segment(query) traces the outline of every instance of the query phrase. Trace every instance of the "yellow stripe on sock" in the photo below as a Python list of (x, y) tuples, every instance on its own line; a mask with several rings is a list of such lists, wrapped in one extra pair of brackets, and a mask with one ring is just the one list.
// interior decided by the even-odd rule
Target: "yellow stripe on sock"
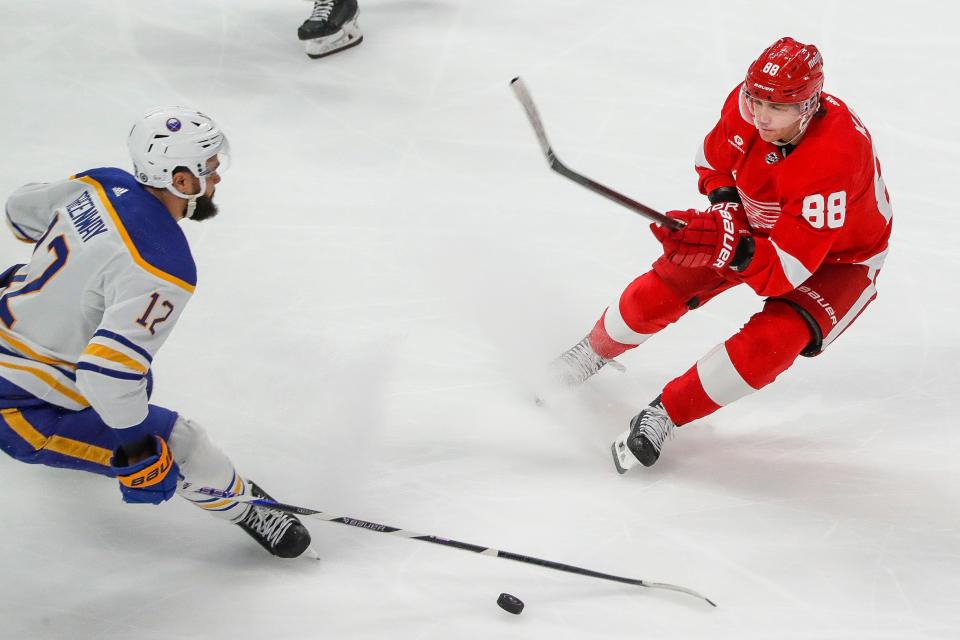
[[(228, 505), (237, 504), (234, 500), (226, 499), (210, 503), (194, 503), (198, 506), (205, 509), (212, 510)], [(240, 494), (243, 489), (243, 479), (236, 473), (236, 478), (233, 487), (230, 491), (236, 494)]]

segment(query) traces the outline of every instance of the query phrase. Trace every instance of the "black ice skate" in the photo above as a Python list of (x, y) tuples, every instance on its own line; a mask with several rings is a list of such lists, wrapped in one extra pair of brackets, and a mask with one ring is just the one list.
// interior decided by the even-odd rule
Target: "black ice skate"
[[(309, 532), (294, 515), (251, 504), (246, 514), (238, 525), (274, 556), (285, 558), (294, 558), (300, 556), (309, 547), (311, 539)], [(274, 499), (252, 481), (247, 481), (251, 496), (268, 500)]]
[(660, 395), (651, 404), (631, 420), (630, 428), (618, 437), (612, 445), (613, 459), (618, 472), (622, 474), (639, 463), (649, 468), (658, 460), (663, 443), (676, 426), (663, 407)]
[(620, 363), (613, 359), (603, 358), (594, 351), (589, 342), (589, 337), (586, 337), (559, 356), (549, 367), (551, 379), (565, 386), (576, 386), (581, 384), (596, 373), (603, 367), (608, 364), (621, 371), (626, 370)]
[(358, 7), (356, 0), (314, 0), (314, 8), (312, 14), (298, 29), (298, 38), (304, 42), (307, 55), (312, 58), (320, 58), (357, 45), (362, 41), (363, 37), (357, 23)]

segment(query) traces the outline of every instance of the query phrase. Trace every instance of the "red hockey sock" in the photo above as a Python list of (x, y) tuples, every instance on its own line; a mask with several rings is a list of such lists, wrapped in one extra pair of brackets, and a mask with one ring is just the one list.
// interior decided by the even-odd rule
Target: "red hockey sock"
[(739, 332), (707, 354), (685, 373), (667, 384), (663, 390), (662, 401), (672, 420), (679, 425), (701, 418), (734, 401), (773, 382), (778, 375), (789, 368), (811, 339), (810, 329), (797, 312), (782, 302), (769, 301), (761, 312), (755, 314)]
[(605, 358), (613, 358), (640, 344), (650, 336), (681, 317), (687, 310), (686, 305), (655, 271), (650, 271), (634, 280), (622, 294), (617, 305), (608, 307), (589, 335), (590, 345), (597, 354)]

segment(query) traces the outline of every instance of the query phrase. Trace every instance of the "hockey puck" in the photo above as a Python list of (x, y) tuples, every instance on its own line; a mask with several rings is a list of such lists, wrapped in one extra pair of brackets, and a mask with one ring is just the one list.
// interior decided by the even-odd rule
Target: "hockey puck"
[(507, 593), (501, 593), (497, 600), (497, 605), (504, 610), (512, 614), (519, 615), (522, 611), (524, 607), (524, 603), (519, 598)]

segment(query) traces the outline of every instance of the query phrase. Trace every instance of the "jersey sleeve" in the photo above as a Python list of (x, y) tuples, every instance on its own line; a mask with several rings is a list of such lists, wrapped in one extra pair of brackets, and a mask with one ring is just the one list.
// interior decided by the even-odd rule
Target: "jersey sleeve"
[(743, 149), (737, 146), (735, 132), (731, 131), (727, 121), (731, 108), (736, 108), (737, 90), (733, 91), (727, 99), (722, 110), (720, 119), (703, 141), (696, 155), (695, 168), (698, 175), (698, 189), (704, 196), (720, 187), (734, 187), (736, 183), (733, 173), (736, 162), (743, 157)]
[(79, 187), (70, 181), (59, 181), (51, 183), (30, 183), (17, 190), (8, 198), (5, 208), (5, 215), (7, 224), (14, 236), (24, 242), (35, 243), (41, 238), (53, 219), (55, 210), (74, 193), (79, 191)]
[(823, 261), (834, 241), (837, 232), (830, 230), (815, 230), (802, 216), (783, 213), (768, 238), (755, 236), (755, 254), (747, 269), (739, 277), (761, 296), (777, 296), (797, 288), (813, 274)]
[(169, 336), (191, 296), (191, 292), (146, 274), (129, 272), (120, 277), (106, 275), (105, 310), (100, 324), (77, 362), (77, 386), (107, 425), (117, 430), (133, 429), (147, 417), (150, 369), (154, 357)]

